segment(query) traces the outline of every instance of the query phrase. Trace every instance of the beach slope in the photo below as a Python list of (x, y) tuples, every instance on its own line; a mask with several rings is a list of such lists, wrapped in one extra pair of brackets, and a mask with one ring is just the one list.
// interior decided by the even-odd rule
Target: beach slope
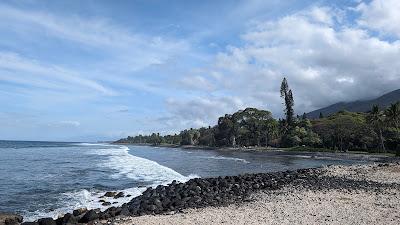
[[(186, 209), (179, 213), (160, 215), (148, 215), (136, 217), (127, 217), (115, 218), (112, 223), (121, 225), (136, 224), (144, 225), (157, 224), (282, 224), (400, 224), (400, 164), (394, 163), (390, 164), (347, 166), (330, 166), (322, 169), (322, 175), (330, 179), (321, 179), (321, 183), (307, 184), (307, 180), (302, 184), (290, 185), (276, 190), (260, 191), (253, 193), (248, 201), (219, 207), (210, 207), (195, 209)], [(336, 178), (347, 181), (342, 184), (334, 184), (329, 188), (329, 184), (323, 184)]]

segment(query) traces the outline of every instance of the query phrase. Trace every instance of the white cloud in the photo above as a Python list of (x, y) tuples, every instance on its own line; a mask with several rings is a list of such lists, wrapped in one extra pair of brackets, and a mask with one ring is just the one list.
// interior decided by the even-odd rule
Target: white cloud
[(361, 2), (356, 8), (357, 11), (361, 13), (361, 17), (359, 18), (358, 23), (362, 26), (379, 32), (383, 34), (396, 35), (394, 36), (400, 37), (400, 0), (373, 0), (368, 3)]
[(192, 90), (196, 90), (211, 91), (215, 89), (215, 88), (212, 83), (203, 76), (197, 75), (193, 75), (195, 76), (185, 76), (184, 79), (183, 77), (179, 83), (180, 87), (187, 88)]
[(75, 89), (77, 87), (83, 87), (87, 89), (90, 89), (105, 95), (115, 95), (114, 91), (105, 87), (97, 82), (86, 78), (81, 74), (75, 71), (73, 71), (54, 65), (43, 64), (31, 59), (24, 58), (17, 54), (8, 52), (0, 52), (0, 80), (13, 82), (26, 85), (31, 85), (46, 88), (65, 90)]
[(244, 103), (239, 98), (233, 97), (198, 97), (196, 98), (187, 100), (173, 99), (167, 99), (166, 104), (167, 108), (170, 112), (171, 116), (167, 118), (163, 118), (163, 122), (167, 123), (166, 125), (174, 128), (178, 128), (185, 129), (189, 127), (198, 127), (210, 125), (215, 125), (218, 117), (223, 116), (222, 112), (228, 113), (232, 113), (244, 107)]
[(400, 41), (390, 42), (370, 35), (367, 30), (344, 23), (337, 11), (326, 8), (311, 7), (313, 8), (283, 17), (279, 19), (260, 22), (241, 36), (245, 43), (241, 46), (228, 46), (225, 51), (217, 54), (214, 66), (209, 69), (209, 74), (218, 74), (218, 79), (213, 78), (213, 85), (218, 87), (218, 92), (226, 93), (242, 104), (236, 105), (223, 99), (216, 98), (211, 94), (197, 100), (188, 100), (179, 103), (169, 102), (170, 109), (177, 117), (181, 115), (182, 120), (204, 120), (209, 117), (212, 125), (216, 123), (216, 117), (244, 107), (257, 107), (271, 110), (275, 116), (282, 116), (282, 102), (279, 95), (280, 82), (284, 76), (288, 78), (290, 87), (294, 90), (296, 113), (301, 113), (341, 101), (348, 101), (375, 97), (386, 92), (399, 88), (400, 78)]
[(86, 18), (75, 15), (69, 15), (68, 17), (56, 16), (46, 12), (23, 10), (6, 5), (0, 3), (0, 28), (2, 27), (9, 32), (13, 31), (21, 37), (30, 39), (42, 36), (45, 38), (53, 37), (65, 41), (70, 41), (83, 48), (94, 48), (98, 57), (102, 56), (106, 58), (106, 65), (96, 64), (96, 66), (101, 66), (102, 70), (112, 71), (114, 73), (121, 70), (128, 71), (136, 71), (150, 66), (163, 64), (175, 56), (189, 51), (190, 47), (189, 43), (183, 40), (170, 40), (167, 38), (159, 36), (150, 36), (132, 32), (126, 27), (120, 26), (107, 19), (99, 17), (93, 18)]

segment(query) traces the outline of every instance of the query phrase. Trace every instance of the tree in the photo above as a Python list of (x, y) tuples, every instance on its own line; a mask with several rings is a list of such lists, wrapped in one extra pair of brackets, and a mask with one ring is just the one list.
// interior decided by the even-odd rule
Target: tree
[(373, 105), (372, 109), (369, 114), (367, 118), (370, 125), (375, 129), (378, 131), (379, 139), (379, 148), (384, 151), (385, 151), (385, 148), (383, 134), (384, 119), (384, 115), (377, 105)]
[(215, 134), (215, 144), (218, 146), (229, 146), (233, 147), (238, 146), (267, 146), (270, 141), (277, 138), (278, 134), (277, 128), (278, 124), (272, 116), (271, 112), (264, 110), (260, 110), (253, 108), (247, 108), (244, 110), (240, 110), (231, 115), (228, 114), (223, 117), (219, 117), (218, 124), (213, 130)]
[(320, 112), (319, 117), (320, 119), (324, 118), (324, 116), (322, 112)]
[(366, 121), (366, 113), (358, 113), (352, 112), (342, 111), (331, 115), (325, 118), (320, 119), (311, 121), (312, 125), (312, 130), (317, 133), (322, 140), (322, 146), (326, 148), (336, 149), (343, 150), (354, 150), (367, 149), (374, 146), (374, 141), (378, 139), (376, 133)]
[(293, 122), (294, 108), (293, 110), (294, 105), (293, 94), (291, 89), (290, 89), (287, 81), (286, 78), (283, 78), (281, 85), (280, 94), (284, 101), (285, 109), (284, 111), (286, 116), (286, 122), (289, 126), (289, 128), (292, 124)]
[(302, 116), (303, 121), (304, 120), (307, 119), (307, 116), (305, 112), (304, 112)]
[(397, 129), (399, 128), (400, 122), (400, 102), (396, 102), (396, 103), (390, 105), (385, 111), (385, 115), (387, 120), (391, 126)]

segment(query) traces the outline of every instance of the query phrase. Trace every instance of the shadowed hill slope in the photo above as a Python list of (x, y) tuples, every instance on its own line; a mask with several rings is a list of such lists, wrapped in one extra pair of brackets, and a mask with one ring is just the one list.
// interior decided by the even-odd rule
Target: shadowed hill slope
[(377, 105), (381, 108), (387, 108), (390, 104), (395, 102), (400, 101), (400, 89), (393, 91), (383, 95), (375, 99), (362, 101), (346, 102), (342, 102), (338, 103), (307, 113), (307, 118), (313, 119), (314, 118), (318, 118), (321, 112), (324, 116), (328, 116), (339, 111), (344, 110), (352, 112), (366, 112), (371, 109), (373, 105)]

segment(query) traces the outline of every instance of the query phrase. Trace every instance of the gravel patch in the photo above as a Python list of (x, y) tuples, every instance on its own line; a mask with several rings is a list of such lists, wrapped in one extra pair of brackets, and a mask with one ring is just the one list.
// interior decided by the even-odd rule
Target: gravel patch
[(365, 165), (343, 166), (333, 166), (325, 168), (325, 172), (327, 176), (337, 177), (341, 177), (349, 179), (358, 180), (364, 180), (382, 183), (391, 184), (399, 184), (400, 182), (399, 176), (400, 172), (400, 164), (379, 164)]
[(400, 190), (388, 190), (384, 193), (377, 193), (365, 191), (355, 191), (345, 192), (337, 190), (327, 191), (317, 191), (286, 189), (274, 192), (258, 193), (252, 196), (255, 201), (238, 205), (232, 205), (224, 207), (212, 207), (200, 209), (190, 209), (186, 210), (182, 213), (171, 215), (161, 215), (153, 216), (149, 215), (138, 217), (125, 218), (120, 220), (117, 224), (124, 225), (133, 224), (148, 225), (199, 224), (233, 224), (237, 225), (242, 224), (335, 224), (339, 225), (344, 224), (400, 224)]

